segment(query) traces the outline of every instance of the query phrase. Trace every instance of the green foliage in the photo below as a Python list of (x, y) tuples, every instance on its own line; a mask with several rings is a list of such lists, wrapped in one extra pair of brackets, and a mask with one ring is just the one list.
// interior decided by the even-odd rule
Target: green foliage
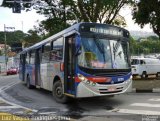
[(11, 45), (12, 43), (21, 42), (26, 35), (26, 33), (25, 35), (22, 31), (18, 30), (18, 31), (11, 32), (7, 32), (3, 33), (5, 32), (0, 32), (0, 43), (5, 43), (4, 37), (6, 33), (6, 40), (8, 45)]
[[(79, 21), (83, 22), (98, 22), (103, 23), (112, 24), (120, 26), (124, 26), (126, 25), (125, 20), (122, 16), (119, 15), (119, 12), (123, 6), (133, 4), (133, 1), (131, 0), (51, 0), (53, 1), (42, 0), (41, 3), (45, 3), (48, 5), (46, 6), (39, 6), (35, 8), (39, 14), (45, 15), (47, 19), (41, 22), (38, 29), (38, 27), (36, 27), (36, 31), (37, 29), (39, 33), (50, 33), (47, 35), (51, 35), (60, 31), (66, 28), (75, 22), (76, 22), (75, 14), (77, 16)], [(54, 8), (69, 10), (68, 11), (68, 12), (61, 11)], [(41, 31), (46, 31), (44, 32)]]
[(23, 42), (26, 44), (23, 46), (27, 47), (32, 45), (40, 41), (41, 39), (41, 38), (37, 33), (37, 31), (31, 30), (29, 30), (27, 35), (24, 37)]
[(11, 46), (12, 44), (17, 43), (25, 43), (25, 46), (30, 46), (40, 41), (41, 39), (41, 38), (37, 33), (37, 31), (31, 30), (28, 31), (28, 34), (21, 32), (23, 31), (17, 30), (19, 31), (9, 32), (5, 32), (7, 33), (1, 32), (0, 33), (0, 44), (4, 44), (5, 43), (4, 39), (4, 35), (6, 34), (6, 38), (7, 44)]
[(139, 39), (139, 42), (137, 39), (137, 41), (132, 38), (130, 40), (130, 50), (132, 55), (146, 54), (153, 53), (160, 53), (160, 47), (159, 49), (160, 45), (160, 42), (157, 38), (156, 36), (150, 36), (146, 38)]
[(137, 24), (138, 23), (142, 27), (146, 24), (150, 24), (153, 29), (153, 30), (159, 37), (160, 39), (160, 1), (158, 0), (140, 0), (140, 2), (138, 2), (135, 6), (133, 14), (133, 18)]
[[(131, 5), (133, 4), (133, 0), (42, 0), (38, 2), (44, 5), (42, 5), (36, 6), (38, 5), (32, 6), (37, 12), (38, 13), (43, 15), (46, 16), (46, 20), (42, 21), (39, 26), (40, 27), (35, 27), (35, 30), (39, 32), (40, 34), (44, 34), (44, 36), (47, 32), (47, 36), (49, 36), (62, 30), (66, 28), (77, 21), (75, 16), (77, 16), (80, 22), (97, 22), (101, 23), (112, 24), (120, 26), (125, 26), (126, 24), (125, 20), (120, 14), (119, 16), (119, 12), (123, 6), (127, 5)], [(4, 0), (3, 5), (4, 6), (12, 7), (13, 5), (14, 4), (9, 4), (5, 2), (7, 0)], [(56, 9), (63, 9), (68, 10), (68, 12), (62, 11)], [(24, 6), (30, 7), (25, 4)]]
[(77, 2), (77, 6), (78, 6), (81, 17), (81, 21), (96, 22), (111, 24), (121, 25), (125, 25), (125, 21), (123, 17), (119, 15), (119, 12), (124, 5), (132, 4), (133, 3), (132, 0), (78, 0)]

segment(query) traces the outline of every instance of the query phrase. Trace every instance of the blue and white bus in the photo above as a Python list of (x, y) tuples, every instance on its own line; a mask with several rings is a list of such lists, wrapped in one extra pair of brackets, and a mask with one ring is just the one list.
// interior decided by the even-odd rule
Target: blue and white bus
[(131, 90), (132, 86), (132, 81), (130, 60), (129, 47), (129, 32), (122, 28), (111, 25), (94, 23), (78, 23), (36, 44), (24, 50), (20, 54), (20, 59), (19, 76), (22, 81), (26, 84), (28, 88), (39, 87), (47, 90), (52, 91), (54, 97), (57, 102), (64, 103), (68, 100), (69, 97), (78, 98), (98, 96), (103, 96), (120, 94)]

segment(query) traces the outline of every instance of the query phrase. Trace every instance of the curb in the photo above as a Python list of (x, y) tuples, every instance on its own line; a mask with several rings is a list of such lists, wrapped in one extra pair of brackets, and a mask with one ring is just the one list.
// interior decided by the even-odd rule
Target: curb
[(160, 88), (146, 89), (142, 89), (134, 88), (133, 87), (132, 92), (141, 93), (156, 93), (160, 92)]
[(6, 75), (6, 72), (0, 72), (0, 75)]

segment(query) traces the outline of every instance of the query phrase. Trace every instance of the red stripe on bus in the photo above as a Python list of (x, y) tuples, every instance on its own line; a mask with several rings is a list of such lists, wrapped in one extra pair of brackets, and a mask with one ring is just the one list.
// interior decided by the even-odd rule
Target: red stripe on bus
[[(87, 79), (93, 82), (110, 82), (112, 79), (108, 77), (86, 77)], [(77, 77), (75, 77), (75, 82), (81, 82), (81, 80)]]

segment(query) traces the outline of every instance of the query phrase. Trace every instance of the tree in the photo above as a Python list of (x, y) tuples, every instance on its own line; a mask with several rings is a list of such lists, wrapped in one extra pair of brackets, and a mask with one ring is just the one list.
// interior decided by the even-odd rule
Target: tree
[(133, 14), (133, 18), (137, 24), (138, 23), (142, 28), (145, 24), (150, 24), (153, 30), (159, 37), (160, 39), (160, 1), (158, 0), (140, 0), (140, 2), (139, 2), (135, 5)]
[[(50, 35), (58, 32), (66, 28), (75, 22), (76, 22), (75, 14), (78, 17), (79, 21), (84, 22), (97, 22), (101, 23), (112, 24), (120, 26), (125, 26), (125, 20), (119, 13), (119, 12), (125, 5), (129, 5), (133, 3), (133, 0), (40, 0), (38, 6), (36, 5), (32, 7), (37, 10), (37, 13), (41, 14), (46, 16), (46, 20), (42, 21), (39, 28), (36, 27), (36, 28), (40, 33), (45, 30), (45, 32), (48, 32), (49, 34)], [(68, 11), (69, 12), (58, 10), (56, 9), (64, 9)], [(6, 5), (4, 1), (4, 5), (7, 6), (7, 3)], [(7, 0), (3, 0), (5, 1)]]
[(5, 31), (7, 32), (3, 33), (5, 32), (0, 32), (0, 43), (4, 43), (3, 44), (5, 43), (4, 36), (5, 33), (6, 35), (6, 40), (8, 45), (12, 45), (10, 44), (17, 42), (22, 42), (20, 41), (24, 39), (23, 38), (27, 35), (26, 34), (19, 30), (16, 31), (10, 32)]
[[(78, 17), (79, 21), (83, 22), (97, 22), (101, 23), (112, 24), (122, 26), (120, 25), (125, 26), (125, 19), (121, 16), (120, 16), (119, 12), (123, 6), (128, 5), (133, 3), (133, 1), (131, 0), (55, 0), (49, 1), (45, 0), (45, 2), (43, 1), (41, 1), (41, 3), (45, 3), (48, 5), (46, 6), (39, 6), (36, 8), (37, 12), (46, 16), (48, 18), (40, 23), (41, 30), (45, 30), (44, 29), (51, 34), (56, 33), (61, 30), (69, 26), (70, 26), (71, 23), (70, 22), (74, 23), (76, 18), (75, 19), (75, 15)], [(54, 8), (62, 9), (60, 8), (71, 11), (73, 12), (68, 12), (60, 11)]]
[(33, 30), (29, 30), (27, 35), (24, 39), (22, 43), (26, 43), (25, 44), (24, 46), (27, 47), (32, 45), (40, 41), (41, 39), (41, 38), (37, 33), (37, 31)]

